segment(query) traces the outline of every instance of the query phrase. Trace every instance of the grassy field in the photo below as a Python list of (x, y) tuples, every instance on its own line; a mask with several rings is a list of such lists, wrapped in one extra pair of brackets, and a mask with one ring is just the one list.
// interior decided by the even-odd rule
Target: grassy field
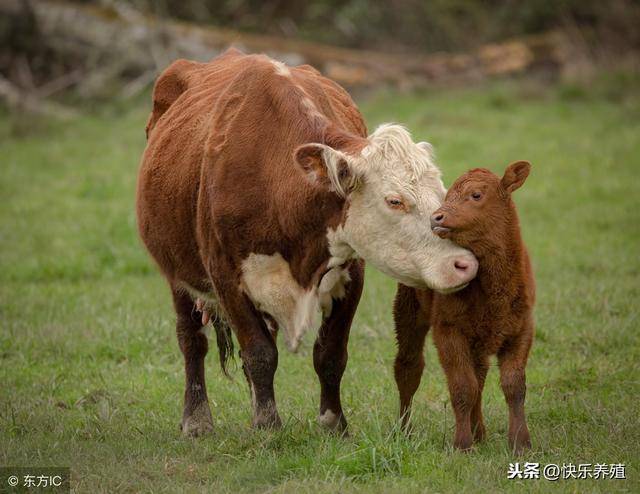
[(214, 351), (207, 356), (209, 393), (216, 428), (213, 436), (190, 440), (179, 433), (184, 377), (168, 289), (137, 239), (133, 203), (138, 161), (143, 148), (148, 102), (110, 106), (66, 123), (20, 124), (28, 134), (16, 137), (8, 114), (0, 113), (0, 465), (70, 465), (75, 492), (227, 492), (493, 492), (497, 491), (640, 492), (639, 348), (640, 204), (640, 93), (622, 79), (588, 87), (562, 85), (546, 89), (527, 83), (503, 83), (468, 89), (435, 89), (420, 95), (379, 94), (359, 102), (371, 127), (388, 119), (408, 124), (416, 137), (434, 143), (447, 185), (468, 167), (487, 166), (500, 173), (511, 160), (528, 159), (534, 164), (531, 177), (516, 198), (538, 280), (537, 335), (529, 365), (527, 408), (534, 449), (519, 461), (547, 463), (626, 463), (628, 480), (507, 480), (508, 464), (514, 460), (506, 446), (506, 410), (495, 367), (490, 370), (484, 400), (489, 439), (469, 455), (451, 451), (453, 420), (443, 375), (432, 344), (428, 343), (425, 375), (416, 397), (413, 436), (398, 435), (396, 394), (392, 371), (394, 348), (390, 313), (395, 284), (371, 269), (350, 340), (350, 358), (343, 382), (343, 400), (352, 435), (347, 440), (326, 435), (315, 422), (320, 391), (311, 361), (311, 334), (297, 356), (282, 350), (275, 388), (284, 427), (278, 432), (250, 431), (250, 396), (240, 368), (235, 369), (233, 382), (222, 377)]

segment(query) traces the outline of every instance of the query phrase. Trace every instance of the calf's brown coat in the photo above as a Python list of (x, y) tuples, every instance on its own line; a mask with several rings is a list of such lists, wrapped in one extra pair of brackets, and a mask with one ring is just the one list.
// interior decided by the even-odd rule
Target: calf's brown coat
[(395, 375), (400, 397), (400, 412), (404, 426), (408, 424), (412, 398), (419, 384), (424, 366), (423, 349), (426, 334), (431, 326), (441, 364), (446, 374), (456, 425), (454, 447), (464, 450), (470, 449), (474, 440), (481, 441), (486, 434), (481, 407), (482, 392), (491, 355), (497, 355), (500, 371), (500, 382), (509, 410), (508, 442), (517, 453), (531, 446), (524, 408), (526, 390), (525, 369), (534, 334), (533, 308), (535, 296), (535, 283), (527, 250), (521, 238), (518, 216), (511, 195), (527, 178), (530, 168), (528, 162), (517, 162), (510, 165), (501, 179), (486, 169), (474, 169), (461, 176), (451, 187), (442, 206), (431, 217), (432, 230), (439, 236), (450, 239), (473, 252), (480, 263), (477, 277), (463, 290), (447, 295), (410, 288), (399, 283), (394, 304), (394, 317), (398, 348), (395, 364)]

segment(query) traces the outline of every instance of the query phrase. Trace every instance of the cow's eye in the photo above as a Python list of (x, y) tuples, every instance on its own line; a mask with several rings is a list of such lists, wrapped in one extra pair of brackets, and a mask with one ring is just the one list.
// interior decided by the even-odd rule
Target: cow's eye
[(481, 199), (482, 195), (481, 193), (476, 191), (471, 194), (472, 199), (476, 200), (477, 201)]
[(393, 197), (389, 197), (385, 198), (386, 203), (391, 209), (404, 210), (406, 209), (404, 203), (401, 198), (394, 196)]

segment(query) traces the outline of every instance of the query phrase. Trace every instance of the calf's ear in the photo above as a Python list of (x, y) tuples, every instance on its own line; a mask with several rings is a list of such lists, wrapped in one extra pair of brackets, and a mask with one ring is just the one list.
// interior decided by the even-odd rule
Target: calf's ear
[(297, 148), (294, 154), (295, 161), (299, 165), (309, 181), (314, 185), (330, 190), (342, 197), (346, 197), (356, 184), (355, 173), (347, 155), (326, 145), (317, 143), (308, 143)]
[(521, 187), (530, 173), (531, 165), (528, 161), (518, 161), (510, 164), (505, 171), (503, 178), (501, 180), (502, 187), (509, 193), (511, 193)]

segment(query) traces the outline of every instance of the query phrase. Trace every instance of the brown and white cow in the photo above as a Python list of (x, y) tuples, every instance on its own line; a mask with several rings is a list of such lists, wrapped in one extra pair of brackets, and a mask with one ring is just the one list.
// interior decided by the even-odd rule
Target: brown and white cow
[(240, 346), (244, 372), (251, 387), (254, 426), (277, 426), (281, 423), (276, 409), (273, 380), (277, 364), (276, 331), (281, 330), (290, 349), (295, 350), (305, 330), (320, 326), (314, 349), (314, 365), (321, 384), (320, 422), (328, 428), (342, 430), (346, 427), (340, 400), (340, 381), (346, 365), (348, 333), (363, 285), (363, 259), (406, 285), (452, 292), (474, 278), (478, 263), (469, 252), (431, 233), (429, 217), (441, 204), (445, 191), (427, 143), (414, 144), (404, 127), (384, 124), (368, 137), (362, 117), (347, 92), (309, 66), (288, 67), (263, 55), (246, 55), (233, 49), (206, 64), (181, 60), (172, 64), (157, 80), (153, 96), (153, 110), (147, 126), (148, 143), (142, 160), (137, 191), (137, 210), (140, 235), (171, 286), (177, 318), (177, 336), (185, 359), (186, 385), (182, 430), (192, 436), (213, 428), (205, 385), (204, 359), (209, 343), (202, 324), (212, 316), (224, 371), (232, 327)]

